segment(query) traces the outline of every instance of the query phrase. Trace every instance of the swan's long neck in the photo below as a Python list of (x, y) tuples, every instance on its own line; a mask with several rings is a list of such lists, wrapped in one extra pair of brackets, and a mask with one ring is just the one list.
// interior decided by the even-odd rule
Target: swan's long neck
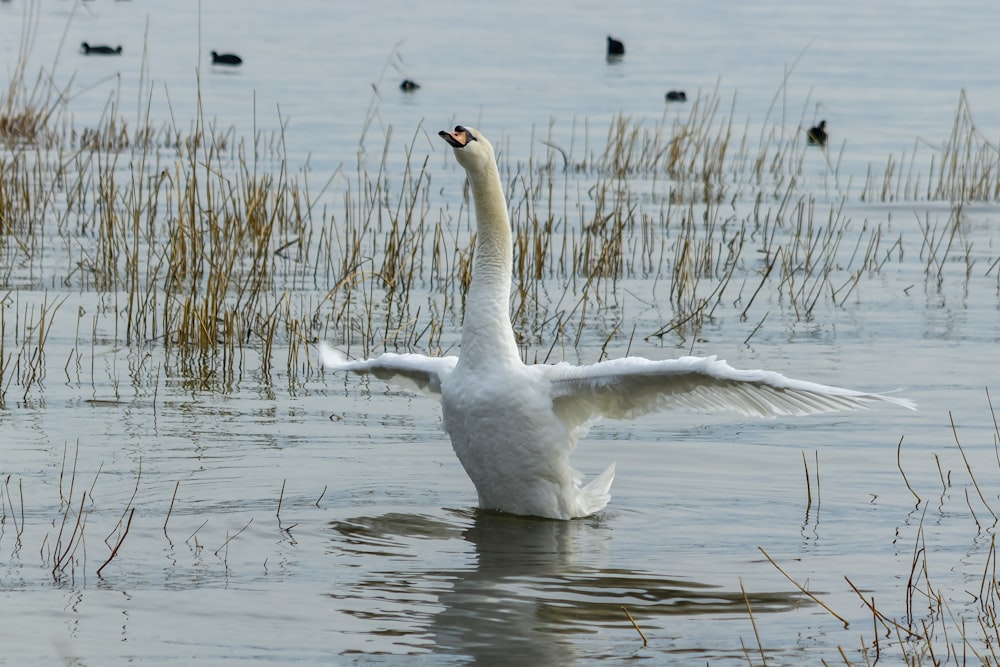
[(506, 204), (496, 163), (490, 162), (485, 168), (468, 171), (475, 208), (477, 223), (477, 236), (472, 279), (466, 303), (459, 363), (477, 366), (520, 360), (510, 321), (509, 309), (513, 255), (511, 232)]

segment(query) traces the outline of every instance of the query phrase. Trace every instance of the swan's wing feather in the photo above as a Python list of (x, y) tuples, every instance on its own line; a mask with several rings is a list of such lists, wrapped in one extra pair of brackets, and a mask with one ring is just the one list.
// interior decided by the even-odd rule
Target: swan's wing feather
[(320, 343), (319, 350), (322, 363), (329, 369), (336, 371), (349, 371), (361, 374), (370, 374), (399, 388), (440, 398), (441, 390), (441, 376), (453, 370), (459, 358), (453, 356), (437, 357), (415, 354), (385, 353), (377, 357), (368, 359), (349, 360), (340, 352), (324, 343)]
[(630, 418), (663, 408), (678, 407), (701, 411), (732, 411), (749, 416), (774, 417), (866, 408), (878, 403), (891, 403), (915, 410), (913, 401), (880, 394), (867, 393), (788, 378), (776, 372), (757, 370), (739, 370), (714, 357), (685, 357), (671, 360), (657, 361), (631, 357), (579, 367), (563, 364), (542, 367), (552, 386), (553, 409), (567, 426), (580, 425), (598, 417)]

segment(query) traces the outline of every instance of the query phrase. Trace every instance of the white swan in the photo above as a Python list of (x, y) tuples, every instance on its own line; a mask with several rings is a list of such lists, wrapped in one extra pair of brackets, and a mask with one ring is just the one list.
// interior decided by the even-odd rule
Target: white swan
[(323, 343), (320, 347), (322, 360), (329, 369), (369, 374), (402, 387), (440, 398), (444, 425), (457, 455), (476, 488), (481, 508), (566, 520), (593, 514), (609, 504), (614, 465), (586, 485), (568, 460), (576, 443), (596, 418), (630, 418), (670, 406), (704, 410), (730, 410), (746, 415), (769, 417), (857, 409), (885, 401), (913, 409), (912, 401), (786, 378), (775, 372), (735, 369), (714, 357), (689, 357), (660, 361), (631, 357), (579, 367), (568, 364), (526, 365), (520, 359), (508, 313), (512, 271), (512, 239), (506, 204), (492, 146), (476, 129), (461, 126), (439, 133), (452, 147), (458, 163), (466, 170), (475, 205), (477, 230), (473, 277), (467, 296), (459, 358), (387, 353), (376, 358), (352, 361)]

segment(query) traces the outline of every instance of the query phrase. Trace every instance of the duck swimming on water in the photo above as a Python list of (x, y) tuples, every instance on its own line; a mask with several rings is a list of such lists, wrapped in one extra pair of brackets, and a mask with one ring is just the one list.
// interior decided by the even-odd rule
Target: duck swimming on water
[(85, 55), (120, 55), (123, 53), (122, 46), (118, 46), (114, 48), (106, 45), (100, 45), (92, 46), (85, 42), (81, 42), (81, 52)]
[(370, 374), (400, 387), (425, 393), (441, 401), (444, 428), (459, 459), (474, 484), (481, 508), (563, 520), (591, 515), (608, 505), (615, 468), (613, 464), (587, 484), (570, 463), (570, 453), (598, 417), (628, 419), (669, 407), (714, 411), (726, 410), (750, 416), (769, 417), (859, 409), (886, 402), (913, 409), (909, 400), (786, 378), (779, 373), (760, 370), (738, 370), (715, 357), (689, 357), (659, 361), (629, 357), (582, 366), (565, 363), (529, 365), (521, 361), (509, 314), (513, 256), (512, 236), (505, 198), (492, 146), (475, 128), (459, 126), (440, 133), (467, 174), (477, 217), (473, 274), (466, 301), (459, 356), (432, 357), (419, 354), (387, 353), (365, 360), (347, 360), (341, 353), (321, 343), (321, 361), (331, 370)]
[(807, 132), (808, 143), (813, 145), (824, 146), (826, 144), (828, 137), (826, 130), (826, 120), (821, 120), (819, 124), (811, 128)]
[(243, 61), (241, 57), (235, 54), (227, 53), (220, 54), (213, 50), (211, 53), (213, 65), (217, 65), (240, 66)]

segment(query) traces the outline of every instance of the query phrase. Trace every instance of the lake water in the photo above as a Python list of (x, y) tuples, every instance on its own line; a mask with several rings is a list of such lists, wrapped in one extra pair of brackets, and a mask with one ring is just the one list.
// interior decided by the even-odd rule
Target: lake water
[[(253, 7), (227, 0), (212, 2), (0, 2), (0, 55), (9, 79), (22, 61), (36, 100), (48, 100), (66, 138), (115, 114), (127, 125), (191, 135), (199, 118), (229, 138), (221, 176), (239, 181), (239, 146), (259, 173), (283, 174), (307, 193), (311, 210), (301, 228), (274, 236), (262, 313), (289, 313), (266, 348), (254, 332), (227, 363), (166, 350), (158, 327), (131, 329), (128, 290), (88, 277), (103, 245), (91, 221), (126, 204), (127, 194), (102, 202), (97, 178), (80, 204), (53, 174), (80, 164), (55, 152), (7, 146), (0, 161), (35, 160), (54, 194), (38, 227), (0, 218), (0, 295), (3, 299), (0, 454), (0, 662), (19, 664), (223, 663), (374, 664), (756, 664), (903, 664), (917, 656), (991, 655), (978, 621), (996, 600), (993, 541), (1000, 504), (999, 437), (989, 398), (1000, 363), (1000, 281), (996, 158), (1000, 129), (996, 26), (1000, 8), (980, 3), (683, 3), (509, 2), (483, 6), (437, 0), (367, 4), (308, 1)], [(566, 263), (604, 212), (629, 210), (643, 223), (625, 227), (621, 274), (585, 289), (581, 271), (561, 268), (558, 249), (517, 302), (526, 358), (589, 364), (603, 356), (717, 354), (739, 367), (769, 368), (798, 378), (874, 391), (898, 391), (921, 407), (770, 421), (673, 413), (597, 425), (573, 457), (588, 476), (618, 463), (612, 503), (597, 516), (569, 523), (479, 513), (474, 492), (441, 430), (438, 404), (367, 379), (321, 373), (308, 342), (323, 338), (359, 354), (366, 349), (456, 350), (461, 300), (426, 262), (416, 269), (402, 314), (367, 280), (346, 297), (334, 237), (367, 199), (385, 216), (423, 167), (418, 256), (458, 262), (470, 236), (460, 170), (436, 132), (458, 123), (476, 126), (496, 144), (518, 230), (551, 213)], [(730, 161), (767, 152), (767, 168), (725, 167), (712, 205), (697, 197), (699, 159), (679, 174), (638, 167), (615, 179), (597, 166), (619, 113), (648, 133), (668, 133), (700, 109), (716, 137), (731, 118)], [(930, 196), (957, 119), (992, 196)], [(123, 149), (114, 172), (127, 190), (133, 174), (180, 173), (178, 151), (159, 145), (152, 166)], [(679, 247), (694, 238), (717, 260), (675, 299)], [(729, 275), (710, 315), (657, 337), (691, 299), (705, 299)], [(805, 146), (804, 129), (828, 121), (828, 150)], [(82, 42), (124, 46), (121, 57), (82, 56)], [(244, 57), (238, 70), (210, 66), (212, 49)], [(626, 41), (624, 59), (604, 58), (609, 33)], [(381, 241), (358, 263), (360, 276), (374, 272)], [(687, 104), (664, 104), (669, 89), (686, 90)], [(365, 191), (381, 170), (389, 193)], [(306, 259), (282, 263), (286, 241)], [(879, 196), (888, 164), (895, 165), (886, 197)], [(404, 77), (422, 84), (413, 94), (397, 88)], [(608, 186), (614, 197), (602, 209), (595, 193)], [(826, 605), (804, 595), (777, 566)]]

